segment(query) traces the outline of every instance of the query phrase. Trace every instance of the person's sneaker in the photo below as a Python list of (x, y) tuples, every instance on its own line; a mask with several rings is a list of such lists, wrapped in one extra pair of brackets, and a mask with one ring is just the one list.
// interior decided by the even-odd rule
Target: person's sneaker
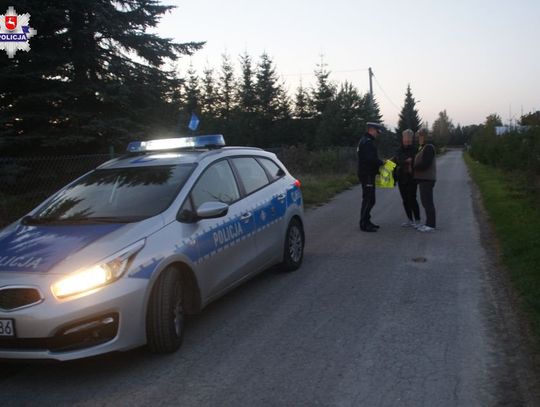
[(416, 229), (418, 229), (424, 226), (420, 221), (416, 221), (414, 222), (413, 223), (413, 227)]
[(427, 226), (428, 225), (423, 225), (416, 229), (420, 232), (431, 232), (435, 231), (435, 228)]
[(409, 220), (409, 221), (404, 222), (400, 225), (403, 227), (414, 227), (415, 225), (415, 223), (414, 222)]

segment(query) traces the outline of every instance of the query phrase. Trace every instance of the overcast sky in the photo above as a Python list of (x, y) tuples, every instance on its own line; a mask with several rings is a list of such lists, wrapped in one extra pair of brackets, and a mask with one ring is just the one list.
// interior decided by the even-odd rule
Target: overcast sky
[(407, 1), (389, 0), (226, 0), (163, 0), (164, 4), (177, 5), (176, 9), (162, 19), (159, 31), (161, 36), (172, 38), (179, 42), (206, 41), (205, 47), (190, 58), (184, 57), (179, 65), (184, 73), (191, 61), (200, 73), (205, 65), (219, 69), (222, 53), (229, 54), (238, 67), (238, 56), (246, 51), (256, 59), (265, 50), (272, 58), (292, 95), (301, 80), (307, 87), (313, 83), (313, 71), (323, 55), (334, 82), (338, 83), (349, 80), (363, 92), (369, 91), (367, 67), (372, 67), (375, 76), (374, 93), (381, 107), (384, 123), (396, 126), (407, 84), (411, 85), (422, 119), (431, 125), (441, 110), (445, 109), (454, 123), (463, 125), (481, 123), (489, 113), (498, 113), (506, 123), (511, 115), (518, 120), (521, 114), (540, 109), (540, 0), (459, 0), (445, 1), (411, 0)]

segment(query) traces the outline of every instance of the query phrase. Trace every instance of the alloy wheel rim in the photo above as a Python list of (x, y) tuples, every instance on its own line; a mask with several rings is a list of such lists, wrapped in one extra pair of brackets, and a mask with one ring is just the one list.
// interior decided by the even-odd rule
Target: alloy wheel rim
[(289, 237), (289, 253), (292, 260), (296, 263), (300, 261), (302, 254), (303, 247), (302, 246), (302, 237), (301, 232), (298, 227), (294, 226), (290, 228)]

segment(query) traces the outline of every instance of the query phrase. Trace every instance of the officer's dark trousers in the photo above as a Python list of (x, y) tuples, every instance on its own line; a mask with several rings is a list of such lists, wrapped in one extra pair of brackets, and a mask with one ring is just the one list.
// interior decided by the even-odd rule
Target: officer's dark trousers
[(420, 212), (418, 203), (417, 198), (417, 182), (413, 180), (407, 180), (407, 182), (398, 182), (399, 191), (402, 198), (404, 209), (409, 220), (420, 221)]
[(362, 201), (360, 217), (360, 227), (364, 228), (369, 226), (371, 217), (370, 213), (372, 208), (375, 204), (375, 175), (367, 175), (359, 177), (362, 185)]
[(426, 215), (426, 226), (436, 228), (436, 215), (434, 203), (433, 198), (433, 190), (435, 181), (418, 181), (422, 206), (424, 207)]

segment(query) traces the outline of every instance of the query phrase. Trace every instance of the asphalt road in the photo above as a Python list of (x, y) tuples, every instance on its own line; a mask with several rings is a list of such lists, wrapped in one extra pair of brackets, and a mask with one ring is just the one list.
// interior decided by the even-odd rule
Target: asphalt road
[(489, 251), (482, 244), (479, 223), (473, 207), (471, 185), (460, 152), (454, 150), (439, 159), (435, 201), (438, 212), (438, 230), (430, 235), (399, 227), (404, 217), (397, 189), (377, 191), (377, 202), (372, 218), (382, 226), (378, 233), (361, 233), (357, 227), (361, 189), (355, 188), (340, 195), (329, 204), (307, 212), (305, 263), (300, 270), (291, 274), (267, 271), (208, 307), (203, 313), (188, 320), (184, 345), (177, 354), (157, 357), (141, 350), (66, 364), (0, 364), (0, 405), (139, 406), (450, 406), (535, 405), (526, 368), (522, 367), (520, 341), (504, 321), (510, 318), (492, 276), (493, 266)]

